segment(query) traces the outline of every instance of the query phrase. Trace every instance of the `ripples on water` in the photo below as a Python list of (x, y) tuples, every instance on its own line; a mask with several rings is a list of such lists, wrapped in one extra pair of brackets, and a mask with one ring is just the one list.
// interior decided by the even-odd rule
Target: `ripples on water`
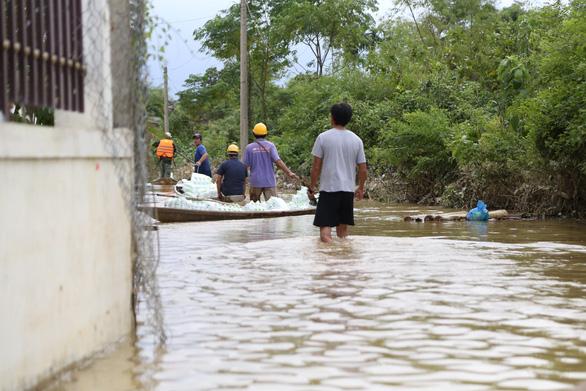
[[(153, 350), (148, 327), (139, 326), (136, 345), (125, 343), (86, 370), (76, 374), (72, 390), (103, 365), (110, 369), (110, 377), (121, 380), (117, 389), (162, 390), (301, 390), (324, 391), (357, 390), (568, 390), (586, 377), (585, 288), (586, 268), (585, 226), (566, 222), (492, 222), (480, 224), (454, 223), (405, 223), (400, 220), (410, 210), (388, 210), (363, 203), (350, 239), (327, 245), (319, 242), (310, 216), (260, 220), (172, 224), (160, 225), (162, 260), (158, 271), (169, 342), (163, 351)], [(88, 380), (95, 390), (113, 390)]]

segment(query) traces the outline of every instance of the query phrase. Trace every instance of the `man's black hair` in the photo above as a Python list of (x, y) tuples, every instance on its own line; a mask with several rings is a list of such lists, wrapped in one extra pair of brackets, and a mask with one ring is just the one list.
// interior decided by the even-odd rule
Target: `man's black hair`
[(351, 119), (353, 114), (352, 109), (349, 104), (345, 103), (339, 103), (332, 106), (330, 111), (336, 125), (344, 126), (349, 123)]
[(269, 134), (268, 133), (264, 135), (258, 135), (253, 133), (253, 137), (254, 135), (255, 139), (262, 138), (267, 138), (265, 137)]
[(193, 138), (197, 138), (201, 140), (202, 140), (202, 135), (199, 133), (195, 133), (193, 136)]
[(228, 156), (231, 157), (237, 157), (238, 155), (238, 153), (234, 152), (228, 152)]

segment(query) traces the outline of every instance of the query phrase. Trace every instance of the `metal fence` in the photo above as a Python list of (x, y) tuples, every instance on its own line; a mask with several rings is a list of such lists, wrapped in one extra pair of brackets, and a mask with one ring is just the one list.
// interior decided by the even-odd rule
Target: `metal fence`
[(11, 103), (16, 103), (33, 106), (80, 112), (84, 112), (84, 74), (86, 70), (83, 60), (82, 19), (81, 0), (4, 0), (0, 12), (0, 41), (2, 45), (0, 52), (0, 109), (8, 118)]
[[(151, 326), (161, 345), (165, 342), (164, 321), (156, 274), (159, 257), (157, 232), (146, 229), (152, 225), (150, 217), (138, 211), (137, 206), (153, 200), (148, 190), (148, 148), (150, 144), (146, 129), (146, 84), (147, 38), (149, 27), (148, 0), (45, 0), (2, 0), (0, 10), (0, 111), (10, 120), (12, 104), (40, 108), (85, 112), (103, 133), (103, 142), (114, 163), (132, 224), (133, 264), (134, 283), (132, 295), (138, 322)], [(134, 152), (131, 164), (123, 153), (129, 148)], [(112, 82), (104, 79), (103, 69), (109, 70)], [(129, 130), (133, 137), (127, 137), (128, 132), (114, 132), (116, 128)], [(104, 24), (109, 32), (104, 32)]]

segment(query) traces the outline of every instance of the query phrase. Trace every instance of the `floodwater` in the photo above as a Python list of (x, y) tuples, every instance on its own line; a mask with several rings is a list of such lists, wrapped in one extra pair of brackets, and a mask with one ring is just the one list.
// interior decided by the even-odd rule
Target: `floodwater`
[(185, 390), (265, 390), (269, 391), (416, 390), (474, 391), (479, 390), (570, 390), (586, 378), (586, 225), (566, 220), (525, 220), (474, 222), (403, 222), (402, 217), (442, 210), (412, 205), (388, 205), (365, 201), (356, 204), (356, 223), (347, 239), (324, 245), (318, 239), (318, 229), (312, 226), (312, 216), (237, 221), (167, 224), (159, 225), (161, 257), (158, 273), (168, 342), (163, 349), (154, 348), (152, 330), (144, 324), (147, 313), (141, 312), (136, 340), (128, 338), (66, 377), (52, 391), (84, 390), (99, 391), (136, 390), (178, 391)]

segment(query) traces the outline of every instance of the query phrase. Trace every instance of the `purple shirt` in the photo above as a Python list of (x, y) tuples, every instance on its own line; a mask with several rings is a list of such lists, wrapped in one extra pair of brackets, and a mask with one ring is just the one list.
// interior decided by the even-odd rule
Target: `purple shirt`
[(273, 163), (280, 160), (276, 148), (274, 144), (259, 137), (256, 141), (251, 143), (246, 147), (244, 155), (243, 162), (246, 166), (250, 168), (249, 181), (250, 187), (276, 187), (276, 182)]

